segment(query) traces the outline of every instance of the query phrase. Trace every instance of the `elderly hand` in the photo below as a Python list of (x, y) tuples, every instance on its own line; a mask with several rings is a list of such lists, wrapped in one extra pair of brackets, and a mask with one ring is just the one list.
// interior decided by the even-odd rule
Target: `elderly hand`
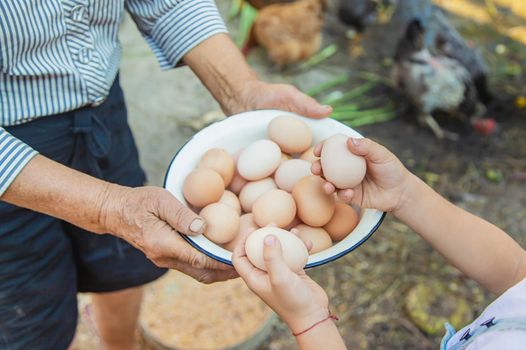
[(182, 238), (178, 232), (189, 235), (196, 235), (204, 232), (205, 222), (192, 211), (181, 203), (166, 190), (155, 187), (147, 187), (131, 188), (113, 185), (109, 189), (101, 211), (101, 224), (112, 233), (124, 239), (145, 253), (146, 256), (158, 266), (178, 270), (204, 283), (209, 283), (227, 280), (238, 276), (233, 268), (209, 258), (192, 247)]
[(293, 86), (285, 84), (272, 84), (257, 80), (249, 80), (243, 84), (237, 99), (238, 103), (227, 110), (227, 114), (233, 114), (248, 110), (267, 109), (278, 109), (293, 112), (311, 118), (324, 118), (329, 116), (332, 112), (332, 107), (322, 105), (310, 96), (306, 95)]

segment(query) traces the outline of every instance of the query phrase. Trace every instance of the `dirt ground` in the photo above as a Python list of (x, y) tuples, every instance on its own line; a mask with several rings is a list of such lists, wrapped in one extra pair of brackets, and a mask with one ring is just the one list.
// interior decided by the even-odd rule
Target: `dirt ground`
[[(491, 17), (484, 1), (437, 0), (439, 4), (451, 11), (450, 17), (460, 30), (483, 54), (491, 69), (491, 89), (497, 98), (485, 114), (498, 122), (498, 132), (488, 137), (460, 128), (461, 136), (459, 142), (439, 141), (426, 129), (419, 126), (409, 117), (402, 115), (391, 121), (359, 128), (360, 132), (384, 144), (400, 157), (407, 166), (453, 202), (499, 226), (526, 247), (526, 109), (520, 109), (516, 102), (518, 96), (526, 96), (526, 34), (526, 10), (521, 1), (498, 0), (500, 17)], [(450, 266), (414, 233), (403, 224), (388, 216), (385, 222), (367, 243), (352, 253), (328, 265), (313, 270), (309, 273), (328, 291), (334, 312), (340, 316), (338, 326), (350, 349), (437, 349), (443, 331), (424, 332), (420, 330), (444, 318), (462, 324), (481, 311), (494, 297)], [(121, 36), (124, 50), (121, 79), (128, 103), (130, 120), (150, 183), (161, 186), (165, 170), (176, 151), (193, 133), (179, 125), (219, 107), (187, 67), (161, 73), (152, 54), (128, 18), (123, 25)], [(384, 76), (389, 74), (393, 46), (387, 45), (381, 25), (377, 25), (359, 38), (348, 41), (342, 28), (329, 22), (324, 30), (324, 46), (336, 42), (340, 48), (337, 54), (306, 72), (294, 73), (278, 70), (272, 66), (261, 49), (254, 50), (248, 59), (263, 79), (292, 83), (305, 89), (342, 74), (356, 74), (364, 69)], [(261, 349), (294, 349), (294, 340), (284, 325), (279, 323)], [(367, 97), (397, 100), (396, 94), (389, 87), (377, 87)], [(90, 331), (81, 323), (81, 336), (86, 345), (79, 345), (78, 349), (91, 349)], [(408, 302), (411, 307), (431, 316), (417, 321), (408, 316)], [(217, 2), (224, 14), (228, 9), (229, 1), (223, 0)], [(415, 306), (409, 296), (422, 291)], [(348, 83), (349, 88), (362, 82), (357, 77)], [(235, 36), (237, 21), (228, 23)], [(459, 129), (454, 122), (444, 120), (445, 125)], [(431, 291), (421, 288), (426, 285), (434, 286)], [(464, 313), (453, 316), (461, 306)]]

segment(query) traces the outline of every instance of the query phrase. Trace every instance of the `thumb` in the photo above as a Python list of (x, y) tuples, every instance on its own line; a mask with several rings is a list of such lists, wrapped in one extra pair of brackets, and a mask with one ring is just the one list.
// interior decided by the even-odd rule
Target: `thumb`
[(263, 255), (264, 261), (271, 284), (275, 285), (279, 285), (286, 281), (286, 276), (288, 271), (290, 271), (283, 258), (281, 245), (278, 239), (273, 235), (269, 235), (265, 237), (264, 242)]
[(391, 154), (386, 148), (375, 142), (367, 138), (349, 138), (347, 142), (348, 149), (354, 154), (364, 157), (368, 161), (375, 163), (380, 163), (384, 162), (388, 160)]
[(179, 232), (186, 235), (197, 235), (205, 233), (206, 222), (189, 208), (185, 206), (169, 193), (167, 195), (159, 201), (159, 210), (160, 218), (169, 224), (173, 228)]

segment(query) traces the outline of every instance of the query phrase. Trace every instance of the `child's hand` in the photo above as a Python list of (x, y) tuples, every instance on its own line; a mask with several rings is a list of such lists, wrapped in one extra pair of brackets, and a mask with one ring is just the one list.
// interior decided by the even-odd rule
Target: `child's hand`
[[(347, 145), (351, 152), (362, 157), (366, 160), (367, 168), (366, 176), (360, 185), (352, 189), (344, 189), (337, 192), (340, 199), (346, 202), (351, 202), (362, 207), (373, 208), (389, 212), (395, 211), (401, 207), (408, 186), (413, 175), (406, 169), (397, 157), (384, 147), (366, 138), (359, 139), (355, 138), (348, 138)], [(312, 172), (316, 175), (322, 175), (322, 170), (321, 163), (318, 159), (312, 166)], [(324, 189), (326, 193), (333, 193), (335, 189), (334, 185), (328, 182), (324, 184)], [(319, 157), (324, 144), (320, 143), (314, 148), (314, 154)]]
[(245, 250), (246, 236), (235, 248), (232, 259), (235, 268), (248, 287), (268, 305), (286, 322), (293, 333), (301, 332), (317, 322), (324, 319), (329, 315), (327, 295), (324, 290), (302, 271), (296, 274), (289, 269), (283, 258), (281, 244), (275, 236), (270, 235), (264, 238), (264, 261), (268, 272), (262, 271), (251, 264), (247, 257)]

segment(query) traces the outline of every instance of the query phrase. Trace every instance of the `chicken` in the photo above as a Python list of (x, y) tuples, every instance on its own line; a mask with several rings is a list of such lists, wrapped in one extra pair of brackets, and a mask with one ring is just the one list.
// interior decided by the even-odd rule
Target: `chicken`
[(266, 49), (271, 60), (277, 64), (281, 65), (294, 63), (308, 58), (319, 50), (321, 43), (321, 30), (324, 18), (324, 5), (323, 0), (300, 0), (292, 3), (275, 4), (264, 7), (259, 12), (253, 26), (253, 35), (256, 42)]
[(362, 32), (370, 25), (375, 22), (378, 12), (379, 7), (389, 4), (392, 1), (380, 0), (339, 0), (338, 12), (338, 16), (341, 22), (352, 27), (358, 32)]
[[(424, 43), (432, 52), (436, 51), (442, 56), (448, 57), (460, 62), (469, 73), (477, 91), (478, 97), (483, 104), (487, 104), (491, 101), (492, 97), (487, 85), (487, 77), (489, 70), (482, 56), (478, 50), (470, 46), (454, 26), (450, 22), (442, 10), (433, 4), (432, 0), (389, 0), (397, 3), (395, 12), (391, 18), (385, 32), (398, 36), (402, 34), (406, 28), (408, 22), (415, 18), (419, 18), (421, 22), (426, 24), (426, 29), (424, 35)], [(390, 41), (393, 38), (388, 34), (386, 34), (386, 40)]]
[(274, 4), (283, 3), (293, 2), (295, 0), (246, 0), (247, 2), (255, 8), (258, 9)]
[(449, 115), (459, 117), (467, 121), (479, 111), (480, 105), (477, 99), (477, 93), (471, 76), (467, 69), (457, 60), (440, 54), (433, 54), (424, 46), (424, 38), (425, 30), (420, 20), (414, 19), (408, 23), (405, 33), (399, 42), (396, 50), (393, 76), (395, 85), (404, 93), (418, 112), (418, 121), (430, 127), (438, 138), (458, 139), (458, 135), (442, 129), (431, 114), (438, 111), (445, 112)]

